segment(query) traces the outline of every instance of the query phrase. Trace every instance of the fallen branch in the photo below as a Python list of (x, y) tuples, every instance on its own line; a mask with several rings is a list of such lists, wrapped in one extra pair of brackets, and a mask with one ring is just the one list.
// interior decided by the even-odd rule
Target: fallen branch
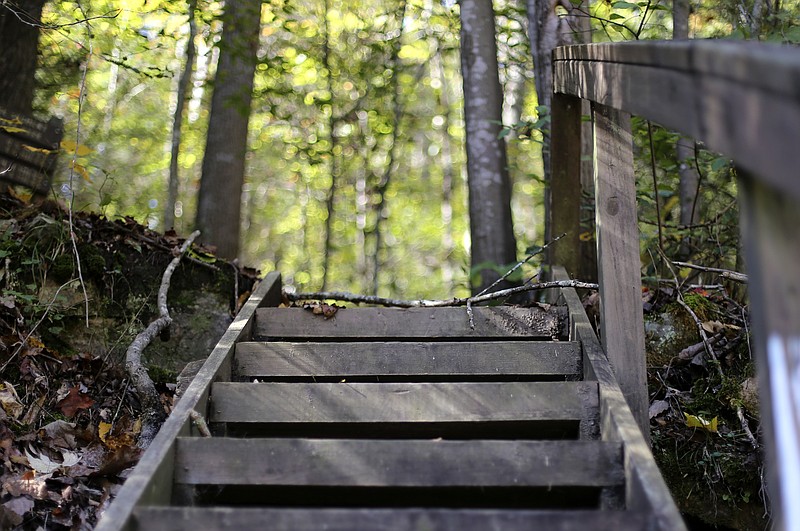
[(598, 289), (598, 284), (572, 280), (545, 282), (520, 286), (482, 295), (465, 298), (455, 298), (447, 300), (409, 300), (395, 299), (366, 295), (361, 295), (344, 292), (285, 293), (283, 294), (289, 301), (312, 300), (336, 300), (336, 301), (379, 305), (405, 308), (428, 307), (453, 307), (473, 305), (497, 299), (508, 297), (517, 293), (544, 289), (563, 288)]
[(702, 266), (684, 262), (676, 261), (672, 263), (677, 266), (701, 271), (714, 273), (719, 275), (724, 278), (741, 283), (748, 283), (748, 275), (734, 271), (724, 269)]
[(126, 369), (132, 383), (138, 394), (142, 407), (142, 431), (137, 445), (143, 449), (150, 445), (165, 417), (165, 413), (158, 393), (151, 378), (141, 361), (142, 352), (152, 341), (156, 337), (172, 323), (167, 306), (167, 293), (170, 286), (171, 278), (181, 259), (193, 242), (199, 235), (200, 231), (194, 231), (186, 240), (163, 274), (157, 300), (159, 315), (144, 331), (140, 332), (127, 349), (126, 356)]

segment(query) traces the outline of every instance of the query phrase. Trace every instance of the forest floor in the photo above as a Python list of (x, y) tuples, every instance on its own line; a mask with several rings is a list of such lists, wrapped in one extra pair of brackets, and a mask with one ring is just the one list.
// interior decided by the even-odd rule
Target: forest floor
[[(72, 222), (75, 241), (70, 237), (68, 213), (51, 200), (37, 205), (5, 192), (0, 194), (0, 455), (0, 529), (91, 530), (142, 453), (136, 443), (141, 428), (139, 400), (124, 369), (124, 353), (132, 337), (156, 315), (155, 295), (163, 270), (181, 241), (175, 234), (158, 235), (128, 218), (110, 220), (96, 214), (77, 213)], [(662, 288), (644, 291), (647, 318), (652, 440), (656, 457), (679, 505), (694, 529), (765, 529), (758, 419), (745, 309), (723, 291), (695, 290), (682, 293), (683, 306), (677, 302), (678, 290)], [(180, 297), (181, 286), (211, 286), (207, 289), (230, 293), (216, 311), (228, 320), (256, 276), (253, 270), (239, 270), (202, 251), (186, 258), (169, 297)], [(166, 414), (171, 409), (178, 365), (152, 371)], [(706, 329), (712, 349), (702, 348), (697, 321)], [(81, 254), (83, 284), (77, 279), (73, 248)], [(235, 288), (221, 270), (237, 270)], [(99, 327), (123, 331), (102, 334)], [(691, 318), (684, 305), (689, 307), (698, 319)], [(208, 267), (214, 262), (226, 267)]]

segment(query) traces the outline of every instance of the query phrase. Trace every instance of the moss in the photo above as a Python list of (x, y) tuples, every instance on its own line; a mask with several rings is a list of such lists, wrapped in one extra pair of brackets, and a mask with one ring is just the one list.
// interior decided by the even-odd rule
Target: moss
[[(708, 298), (696, 293), (688, 293), (683, 296), (683, 299), (686, 304), (697, 316), (702, 321), (706, 321), (711, 319), (713, 314), (716, 310), (713, 303), (708, 300)], [(681, 310), (685, 312), (685, 308)]]
[(162, 367), (154, 366), (148, 366), (148, 373), (154, 383), (175, 383), (178, 375), (177, 372)]

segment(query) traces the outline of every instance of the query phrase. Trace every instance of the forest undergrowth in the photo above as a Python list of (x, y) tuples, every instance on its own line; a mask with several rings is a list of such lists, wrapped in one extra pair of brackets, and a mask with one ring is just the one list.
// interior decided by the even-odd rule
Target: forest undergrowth
[[(122, 354), (132, 339), (155, 313), (155, 293), (135, 289), (148, 277), (154, 285), (182, 240), (173, 233), (160, 235), (127, 218), (112, 220), (90, 213), (77, 213), (74, 223), (94, 326), (86, 327), (85, 304), (71, 251), (63, 208), (50, 200), (34, 205), (9, 193), (0, 194), (0, 431), (0, 529), (92, 529), (143, 452), (136, 443), (141, 429), (141, 404), (122, 363)], [(647, 334), (651, 429), (654, 453), (680, 509), (689, 519), (721, 529), (764, 529), (768, 527), (754, 365), (750, 349), (747, 309), (721, 283), (714, 288), (644, 287), (643, 292)], [(196, 249), (187, 255), (179, 283), (196, 286), (206, 281), (214, 255)], [(93, 338), (99, 324), (109, 319), (126, 322), (131, 331), (99, 349)], [(165, 413), (171, 410), (175, 388), (175, 372), (152, 371)], [(595, 308), (596, 295), (585, 299), (590, 316)], [(245, 270), (241, 272), (251, 285), (256, 271)], [(129, 268), (134, 261), (144, 266), (143, 272)], [(154, 299), (135, 308), (130, 302)], [(244, 299), (248, 285), (244, 281), (240, 290)]]

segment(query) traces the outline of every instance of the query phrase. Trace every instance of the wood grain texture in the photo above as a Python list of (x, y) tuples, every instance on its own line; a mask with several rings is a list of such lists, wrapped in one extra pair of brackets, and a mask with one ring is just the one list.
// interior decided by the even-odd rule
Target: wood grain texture
[(261, 529), (268, 521), (270, 529), (277, 531), (315, 531), (322, 529), (329, 531), (447, 531), (456, 529), (482, 531), (527, 531), (534, 529), (553, 531), (585, 531), (589, 529), (613, 529), (619, 531), (639, 531), (647, 528), (647, 517), (644, 513), (582, 510), (578, 511), (464, 509), (457, 510), (439, 509), (319, 509), (243, 508), (150, 507), (137, 510), (136, 519), (140, 529), (151, 531), (174, 531), (180, 529), (201, 529), (205, 531), (239, 531), (245, 529)]
[(478, 343), (446, 342), (436, 343), (414, 342), (332, 343), (243, 342), (236, 346), (235, 362), (237, 378), (244, 379), (277, 380), (288, 377), (332, 377), (377, 376), (411, 377), (438, 376), (494, 376), (506, 378), (517, 376), (538, 377), (555, 377), (577, 379), (581, 369), (580, 345), (576, 342), (484, 342)]
[(800, 138), (800, 58), (792, 48), (754, 43), (683, 41), (684, 42), (594, 44), (557, 49), (554, 64), (554, 86), (556, 91), (588, 99), (647, 118), (706, 143), (709, 148), (736, 159), (738, 165), (754, 173), (773, 186), (800, 198), (800, 180), (794, 178), (796, 169), (800, 164), (800, 151), (790, 139)]
[[(575, 290), (567, 288), (562, 290), (562, 296), (567, 304), (572, 325), (570, 338), (582, 342), (585, 357), (584, 366), (586, 377), (598, 381), (600, 399), (601, 431), (604, 440), (617, 441), (624, 443), (626, 481), (625, 492), (625, 502), (627, 509), (651, 513), (655, 528), (665, 531), (673, 530), (680, 531), (686, 527), (643, 435), (631, 412), (616, 380), (615, 376)], [(563, 268), (556, 267), (554, 271), (555, 279), (565, 279), (567, 275)]]
[(595, 408), (597, 399), (596, 383), (588, 382), (544, 382), (456, 383), (216, 383), (213, 388), (211, 420), (215, 422), (256, 423), (362, 423), (399, 422), (403, 423), (521, 421), (557, 419), (568, 420), (580, 420), (585, 417), (587, 408)]
[(598, 264), (598, 276), (600, 287), (601, 314), (600, 333), (603, 346), (620, 387), (645, 438), (649, 441), (649, 426), (643, 315), (641, 296), (641, 271), (635, 183), (629, 115), (598, 104), (593, 104), (593, 119), (595, 126), (595, 179)]
[(191, 411), (205, 412), (210, 388), (212, 383), (232, 356), (234, 343), (248, 336), (257, 308), (270, 293), (280, 292), (281, 278), (279, 273), (269, 273), (245, 304), (189, 386), (119, 492), (115, 501), (104, 513), (95, 530), (100, 531), (130, 529), (132, 525), (131, 517), (134, 507), (145, 504), (169, 504), (172, 494), (173, 457), (176, 437), (198, 433), (188, 418)]
[(590, 441), (515, 441), (381, 440), (190, 438), (178, 438), (175, 479), (177, 483), (227, 485), (387, 487), (527, 487), (584, 486), (598, 487), (624, 484), (621, 444), (614, 442)]
[(755, 177), (744, 172), (739, 172), (742, 229), (748, 269), (754, 344), (758, 367), (759, 391), (759, 405), (768, 453), (768, 474), (775, 529), (800, 529), (800, 508), (796, 502), (800, 481), (798, 474), (786, 472), (793, 469), (800, 470), (800, 246), (798, 242), (797, 231), (800, 226), (800, 211), (795, 200), (759, 182)]
[(552, 167), (551, 176), (550, 213), (551, 237), (566, 236), (551, 248), (548, 258), (550, 264), (560, 264), (574, 277), (578, 275), (581, 261), (580, 225), (581, 203), (581, 155), (582, 141), (581, 100), (573, 96), (555, 93), (552, 100), (551, 163)]
[(470, 329), (467, 313), (464, 308), (350, 308), (338, 310), (333, 318), (326, 319), (299, 308), (264, 308), (257, 312), (255, 338), (303, 338), (307, 339), (330, 338), (361, 340), (383, 338), (436, 340), (446, 338), (480, 339), (485, 338), (548, 338), (557, 337), (560, 331), (558, 314), (554, 311), (546, 311), (540, 308), (492, 307), (475, 307), (474, 312), (475, 329)]

